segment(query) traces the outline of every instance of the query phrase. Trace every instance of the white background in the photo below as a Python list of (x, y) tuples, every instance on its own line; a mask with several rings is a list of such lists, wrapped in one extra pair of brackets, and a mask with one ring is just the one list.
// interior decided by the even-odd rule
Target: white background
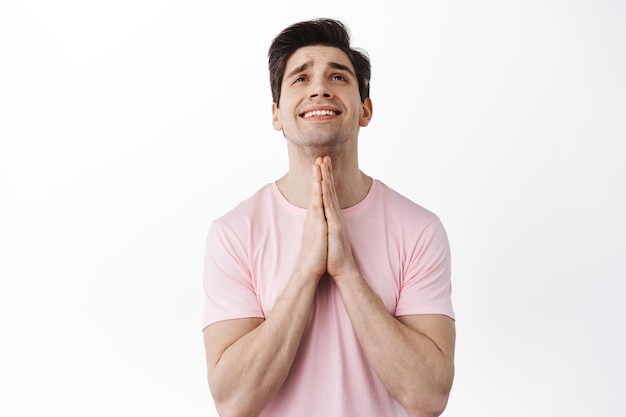
[(291, 22), (322, 16), (340, 18), (352, 29), (354, 44), (366, 49), (372, 58), (374, 119), (361, 135), (361, 169), (440, 215), (448, 231), (453, 251), (454, 300), (458, 327), (457, 374), (446, 417), (489, 416), (626, 416), (625, 268), (626, 90), (626, 3), (618, 1), (355, 1), (349, 2), (124, 0), (102, 1), (2, 1), (0, 14), (0, 416), (215, 416), (206, 383), (201, 330), (202, 296), (201, 277), (204, 240), (210, 222), (263, 185), (281, 176), (287, 168), (284, 138), (272, 129), (266, 55), (271, 38)]

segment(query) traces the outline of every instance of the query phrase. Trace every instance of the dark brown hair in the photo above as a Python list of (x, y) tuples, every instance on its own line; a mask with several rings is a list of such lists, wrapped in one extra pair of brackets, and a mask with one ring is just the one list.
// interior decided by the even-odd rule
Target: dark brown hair
[(347, 28), (341, 21), (325, 18), (320, 18), (292, 24), (275, 37), (268, 51), (270, 82), (273, 102), (278, 106), (281, 94), (281, 87), (286, 68), (287, 61), (295, 51), (302, 47), (316, 45), (336, 47), (346, 53), (354, 68), (358, 83), (360, 96), (362, 101), (369, 97), (371, 70), (371, 64), (366, 52), (361, 49), (350, 47), (350, 34)]

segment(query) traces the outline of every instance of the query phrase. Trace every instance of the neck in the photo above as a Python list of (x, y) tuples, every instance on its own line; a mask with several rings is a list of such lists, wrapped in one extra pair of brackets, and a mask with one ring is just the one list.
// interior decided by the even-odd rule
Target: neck
[(332, 160), (333, 174), (336, 190), (341, 208), (347, 208), (355, 205), (365, 198), (370, 189), (372, 180), (359, 169), (356, 151), (344, 152), (338, 152), (332, 149), (313, 149), (307, 148), (305, 152), (289, 146), (289, 171), (277, 181), (277, 186), (285, 198), (293, 205), (304, 208), (308, 208), (311, 196), (312, 183), (313, 179), (311, 169), (317, 157), (330, 156)]

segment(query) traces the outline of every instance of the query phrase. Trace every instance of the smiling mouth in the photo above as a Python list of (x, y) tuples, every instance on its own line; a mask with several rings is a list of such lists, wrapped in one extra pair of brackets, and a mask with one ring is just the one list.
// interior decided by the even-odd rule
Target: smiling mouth
[(311, 117), (330, 116), (334, 116), (339, 114), (339, 112), (331, 110), (313, 110), (315, 111), (310, 111), (302, 114), (301, 117), (306, 118)]

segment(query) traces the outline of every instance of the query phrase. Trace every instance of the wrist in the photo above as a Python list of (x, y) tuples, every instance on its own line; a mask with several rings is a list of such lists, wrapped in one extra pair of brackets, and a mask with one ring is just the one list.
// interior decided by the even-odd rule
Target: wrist
[(293, 273), (291, 279), (293, 281), (299, 282), (303, 285), (312, 285), (316, 287), (318, 283), (323, 275), (323, 273), (321, 273), (303, 268), (297, 268)]
[(358, 281), (363, 279), (362, 275), (361, 275), (359, 270), (355, 267), (349, 268), (342, 272), (331, 276), (337, 284), (342, 283), (346, 283)]

